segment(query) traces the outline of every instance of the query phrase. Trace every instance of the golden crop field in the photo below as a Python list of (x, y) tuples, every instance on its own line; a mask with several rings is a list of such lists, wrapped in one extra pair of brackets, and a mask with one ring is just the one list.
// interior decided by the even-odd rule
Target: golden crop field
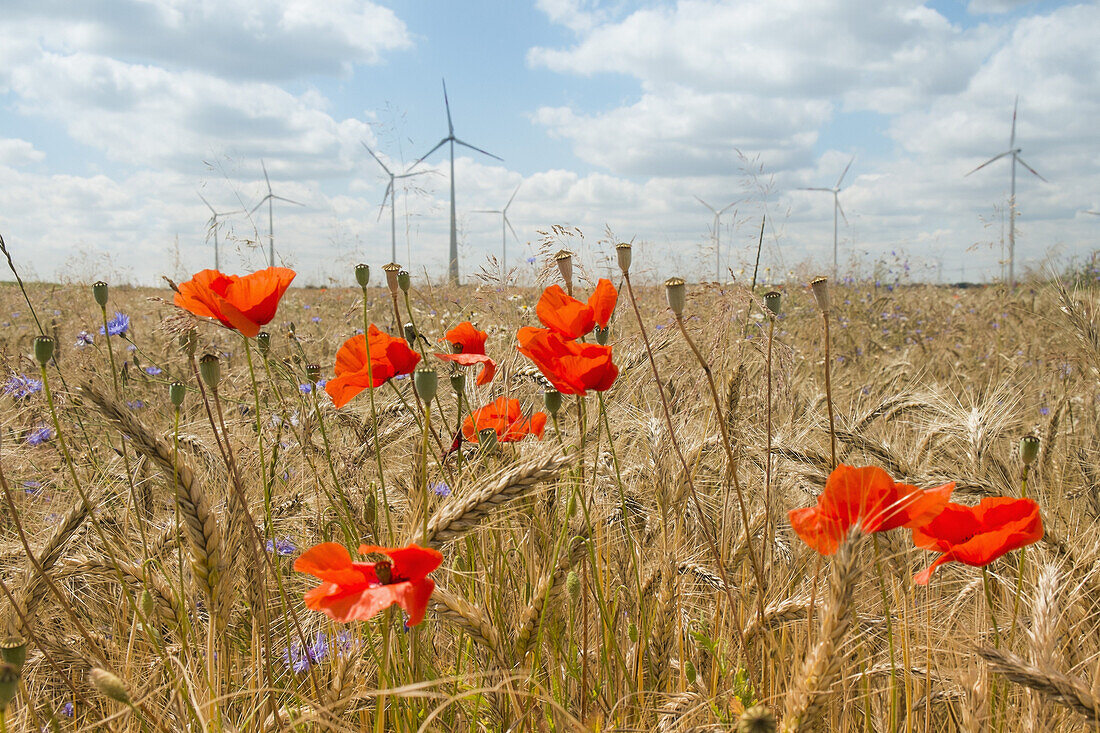
[[(851, 282), (785, 286), (765, 304), (765, 286), (689, 284), (679, 320), (659, 284), (628, 286), (619, 270), (606, 274), (619, 293), (606, 337), (618, 375), (584, 395), (545, 396), (549, 382), (515, 346), (520, 327), (537, 327), (542, 287), (438, 286), (412, 278), (406, 293), (375, 267), (367, 285), (322, 289), (290, 286), (258, 339), (175, 307), (172, 289), (35, 284), (0, 286), (0, 483), (3, 493), (0, 575), (6, 634), (0, 678), (7, 730), (230, 731), (1063, 731), (1100, 729), (1100, 388), (1100, 319), (1094, 292), (1052, 282), (970, 288)], [(978, 565), (957, 549), (924, 586), (913, 582), (940, 554), (914, 545), (922, 521), (878, 527), (900, 507), (871, 507), (834, 532), (835, 552), (819, 554), (791, 526), (790, 510), (815, 507), (836, 464), (879, 467), (895, 481), (925, 489), (955, 482), (951, 502), (970, 507), (989, 497), (1031, 498), (1041, 510), (1042, 539), (1015, 537)], [(417, 367), (333, 404), (338, 350), (367, 322), (398, 338), (415, 322)], [(465, 320), (489, 335), (484, 352), (497, 366), (492, 382), (476, 385), (480, 367), (451, 364), (444, 334)], [(454, 442), (466, 416), (502, 397), (519, 400), (503, 431)], [(555, 312), (583, 319), (596, 283), (578, 273), (569, 285), (548, 259), (546, 284), (568, 286), (581, 303)], [(590, 332), (558, 366), (576, 378), (604, 337)], [(355, 555), (360, 544), (442, 556), (425, 581), (421, 554)], [(323, 575), (327, 614), (306, 604)], [(347, 547), (354, 564), (331, 548), (293, 566), (322, 542)]]

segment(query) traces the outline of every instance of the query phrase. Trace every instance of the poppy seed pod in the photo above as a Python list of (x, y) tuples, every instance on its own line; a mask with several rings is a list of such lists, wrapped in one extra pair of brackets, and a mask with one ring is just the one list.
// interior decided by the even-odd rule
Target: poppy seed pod
[(403, 293), (407, 293), (409, 291), (411, 283), (411, 278), (409, 272), (406, 270), (400, 270), (397, 277), (398, 286)]
[(169, 385), (169, 392), (170, 400), (175, 407), (178, 408), (182, 406), (186, 395), (186, 386), (177, 380)]
[(686, 287), (685, 282), (682, 278), (674, 277), (665, 281), (666, 295), (669, 307), (677, 318), (681, 317), (684, 309), (686, 297)]
[(595, 333), (597, 344), (602, 345), (606, 345), (609, 339), (609, 328), (604, 328), (596, 325), (595, 329)]
[(354, 272), (357, 283), (365, 290), (368, 286), (370, 278), (370, 269), (369, 265), (362, 263), (355, 265)]
[(10, 637), (0, 644), (0, 658), (4, 662), (13, 666), (18, 670), (21, 669), (26, 659), (27, 644), (25, 640), (20, 637)]
[(13, 665), (6, 663), (0, 663), (0, 711), (6, 711), (8, 706), (18, 690), (19, 675), (19, 670)]
[(426, 366), (421, 366), (415, 370), (413, 377), (416, 392), (425, 403), (429, 403), (436, 395), (438, 388), (438, 376), (434, 369)]
[(320, 376), (321, 370), (319, 365), (314, 363), (306, 364), (305, 371), (307, 378), (310, 383), (315, 384), (320, 380)]
[(213, 354), (205, 354), (200, 358), (199, 365), (200, 376), (209, 388), (216, 391), (220, 380), (220, 362), (217, 356)]
[(260, 352), (261, 356), (265, 357), (268, 355), (270, 348), (270, 335), (267, 331), (262, 331), (257, 334), (256, 339), (257, 345)]
[(772, 314), (777, 317), (780, 315), (781, 309), (781, 293), (777, 291), (772, 291), (765, 294), (764, 299), (765, 305)]
[(464, 394), (466, 378), (463, 372), (459, 371), (452, 374), (449, 379), (452, 389), (456, 394), (460, 395)]
[(544, 394), (544, 404), (548, 412), (552, 415), (556, 416), (562, 404), (562, 396), (560, 392), (556, 390), (547, 390)]
[(563, 279), (567, 286), (567, 291), (571, 293), (572, 289), (573, 265), (572, 259), (574, 255), (572, 251), (565, 249), (561, 249), (555, 254), (554, 258)]
[(810, 285), (818, 305), (822, 313), (828, 313), (830, 309), (830, 303), (828, 287), (828, 278), (820, 276), (811, 281)]
[(697, 670), (694, 664), (689, 660), (687, 660), (684, 669), (686, 679), (689, 685), (694, 685), (697, 678)]
[(415, 327), (413, 323), (409, 322), (403, 326), (403, 334), (405, 339), (409, 346), (415, 348), (416, 344), (416, 340), (418, 335)]
[(1040, 445), (1040, 439), (1033, 435), (1027, 435), (1022, 438), (1020, 444), (1020, 455), (1022, 462), (1026, 465), (1030, 465), (1035, 462), (1038, 456)]
[(95, 667), (89, 673), (89, 681), (96, 690), (108, 698), (127, 705), (131, 704), (130, 696), (122, 680), (115, 675), (101, 668)]
[(37, 336), (34, 340), (34, 352), (35, 358), (43, 367), (47, 364), (53, 356), (54, 352), (54, 340), (48, 336)]
[(495, 448), (498, 442), (498, 437), (496, 431), (490, 427), (479, 430), (478, 437), (478, 441), (483, 451), (490, 451)]
[(774, 733), (777, 729), (777, 724), (775, 716), (765, 705), (760, 704), (749, 708), (740, 717), (737, 728), (737, 733)]
[(108, 284), (103, 281), (97, 281), (92, 285), (92, 290), (95, 301), (101, 308), (105, 308), (108, 301), (109, 291)]
[(382, 268), (386, 275), (387, 286), (391, 294), (395, 295), (398, 291), (398, 274), (401, 270), (401, 266), (396, 263), (392, 262), (383, 266)]
[(616, 254), (619, 266), (624, 275), (629, 273), (632, 257), (632, 244), (624, 242), (616, 245)]

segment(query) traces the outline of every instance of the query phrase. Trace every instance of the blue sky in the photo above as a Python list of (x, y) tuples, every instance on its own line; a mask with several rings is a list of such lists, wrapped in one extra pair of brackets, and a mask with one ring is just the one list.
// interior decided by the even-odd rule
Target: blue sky
[[(1009, 170), (1004, 160), (968, 178), (964, 173), (1007, 147), (1014, 97), (1020, 94), (1018, 133), (1022, 156), (1051, 182), (1019, 172), (1018, 266), (1037, 267), (1047, 258), (1088, 257), (1100, 226), (1100, 174), (1100, 7), (1095, 3), (1023, 2), (1016, 0), (738, 0), (462, 2), (327, 0), (229, 0), (217, 4), (180, 0), (8, 0), (0, 31), (8, 41), (0, 52), (0, 229), (19, 262), (40, 278), (156, 280), (162, 273), (177, 278), (214, 262), (204, 194), (219, 209), (250, 207), (263, 196), (261, 157), (277, 192), (307, 205), (275, 209), (276, 255), (311, 282), (344, 282), (357, 260), (380, 265), (389, 259), (388, 215), (377, 221), (386, 179), (359, 144), (364, 140), (397, 168), (424, 153), (447, 133), (440, 80), (446, 76), (457, 136), (504, 158), (503, 163), (464, 150), (455, 157), (462, 272), (475, 273), (500, 251), (500, 218), (474, 211), (498, 208), (520, 187), (509, 215), (519, 239), (509, 239), (509, 263), (525, 278), (542, 231), (557, 223), (581, 228), (588, 243), (579, 247), (593, 273), (604, 264), (603, 231), (637, 242), (640, 265), (649, 276), (714, 277), (713, 219), (694, 197), (719, 205), (739, 201), (720, 226), (722, 270), (738, 277), (752, 254), (760, 215), (770, 217), (764, 260), (771, 280), (827, 268), (832, 252), (832, 197), (798, 189), (830, 186), (854, 155), (841, 195), (840, 251), (844, 271), (909, 264), (912, 271), (961, 279), (999, 275)], [(398, 187), (399, 260), (437, 277), (445, 270), (449, 202), (445, 150), (430, 157), (414, 188)], [(244, 271), (264, 265), (267, 217), (230, 217), (218, 231), (225, 270)]]

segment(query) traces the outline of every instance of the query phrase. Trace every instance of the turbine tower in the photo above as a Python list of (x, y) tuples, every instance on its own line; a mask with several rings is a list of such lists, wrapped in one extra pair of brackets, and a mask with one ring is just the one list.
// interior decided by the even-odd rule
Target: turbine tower
[(212, 205), (199, 193), (199, 197), (212, 213), (212, 215), (208, 220), (207, 237), (208, 241), (212, 233), (214, 244), (215, 268), (213, 269), (220, 271), (220, 261), (218, 231), (218, 221), (219, 217), (226, 217), (235, 214), (244, 213), (244, 209), (221, 212), (216, 211)]
[(832, 194), (834, 198), (834, 237), (833, 260), (832, 276), (835, 282), (837, 277), (838, 267), (838, 211), (840, 216), (844, 218), (846, 224), (849, 223), (839, 202), (839, 194), (841, 190), (841, 184), (852, 164), (855, 156), (853, 156), (838, 179), (834, 187), (830, 188), (810, 187), (797, 189), (797, 190), (828, 192)]
[(481, 213), (500, 214), (502, 219), (502, 263), (501, 270), (502, 274), (507, 274), (506, 237), (506, 228), (512, 231), (514, 237), (519, 243), (519, 238), (507, 216), (507, 210), (511, 205), (522, 183), (516, 187), (516, 188), (505, 206), (500, 210), (475, 210), (471, 213)]
[(1009, 149), (991, 158), (966, 174), (968, 176), (995, 161), (1006, 156), (1011, 156), (1012, 160), (1009, 205), (1009, 277), (1009, 287), (1014, 288), (1016, 283), (1014, 270), (1015, 260), (1015, 238), (1016, 198), (1015, 194), (1016, 186), (1016, 164), (1018, 163), (1044, 182), (1049, 182), (1045, 178), (1020, 158), (1021, 148), (1017, 147), (1015, 142), (1018, 101), (1018, 95), (1015, 101), (1011, 128)]
[(737, 203), (737, 201), (732, 202), (720, 210), (717, 210), (697, 196), (695, 196), (696, 200), (710, 210), (714, 215), (714, 234), (716, 250), (716, 282), (721, 282), (720, 247), (719, 230), (720, 218), (722, 214)]
[(306, 205), (274, 194), (271, 187), (265, 163), (261, 160), (267, 188), (267, 193), (253, 209), (248, 212), (250, 216), (266, 202), (269, 209), (269, 267), (275, 267), (274, 248), (273, 221), (273, 201), (278, 200), (303, 207)]
[(380, 206), (379, 219), (385, 206), (387, 198), (389, 198), (391, 207), (391, 262), (396, 262), (396, 249), (395, 184), (395, 180), (407, 178), (428, 173), (428, 171), (411, 172), (416, 163), (403, 173), (395, 174), (389, 169), (366, 143), (361, 141), (363, 146), (383, 169), (390, 178)]
[(482, 149), (472, 145), (456, 137), (449, 107), (449, 100), (444, 79), (443, 88), (449, 135), (445, 137), (410, 167), (414, 167), (445, 144), (449, 143), (450, 161), (450, 230), (449, 263), (448, 268), (450, 281), (454, 284), (459, 284), (458, 254), (457, 241), (455, 188), (454, 167), (454, 149), (456, 144), (466, 147), (503, 162), (503, 159)]

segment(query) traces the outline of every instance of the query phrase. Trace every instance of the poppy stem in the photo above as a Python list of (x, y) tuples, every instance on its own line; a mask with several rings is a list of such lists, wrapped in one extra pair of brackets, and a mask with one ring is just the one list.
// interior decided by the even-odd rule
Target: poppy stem
[(993, 595), (990, 581), (987, 566), (982, 566), (983, 584), (986, 600), (994, 632), (994, 647), (1000, 649), (1000, 634), (995, 612)]
[(836, 438), (833, 402), (831, 384), (831, 357), (829, 312), (827, 310), (822, 312), (823, 318), (824, 342), (824, 368), (826, 397), (829, 427), (830, 443), (831, 469), (837, 468)]
[[(1026, 563), (1026, 546), (1020, 549), (1020, 554), (1017, 572), (1017, 578), (1009, 636), (1008, 645), (1011, 649), (1014, 639), (1020, 604), (1020, 598), (1022, 594), (1023, 579)], [(1021, 496), (1026, 499), (1028, 496), (1028, 487), (1029, 467), (1026, 463), (1022, 468), (1021, 483)]]
[(428, 478), (427, 474), (428, 466), (428, 455), (430, 446), (429, 433), (431, 413), (431, 401), (424, 401), (424, 427), (422, 435), (420, 462), (420, 470), (422, 506), (422, 545), (427, 547), (429, 543), (428, 529), (430, 509), (428, 497)]
[(889, 599), (882, 567), (880, 546), (877, 533), (873, 533), (872, 537), (875, 559), (875, 568), (882, 599), (890, 660), (889, 714), (889, 730), (896, 730), (897, 711), (896, 706), (897, 695), (896, 690), (897, 678), (895, 648), (892, 625), (892, 609)]
[(775, 318), (770, 316), (769, 324), (766, 364), (766, 378), (767, 382), (766, 399), (766, 452), (765, 475), (765, 492), (764, 499), (765, 507), (764, 530), (765, 546), (762, 553), (761, 563), (767, 563), (768, 555), (773, 552), (773, 543), (771, 522), (772, 506), (770, 497), (772, 480), (772, 438), (773, 426), (772, 421), (773, 389), (772, 361), (774, 328)]
[(265, 535), (270, 539), (274, 539), (273, 528), (271, 520), (272, 512), (272, 495), (271, 484), (268, 479), (262, 432), (259, 392), (251, 355), (251, 351), (248, 337), (241, 334), (243, 340), (254, 400), (255, 418), (258, 453), (261, 471), (261, 479), (263, 483)]

